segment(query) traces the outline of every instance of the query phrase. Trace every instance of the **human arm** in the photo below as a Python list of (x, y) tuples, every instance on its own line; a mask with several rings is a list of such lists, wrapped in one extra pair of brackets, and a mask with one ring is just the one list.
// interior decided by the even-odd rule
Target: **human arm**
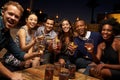
[(17, 59), (22, 60), (30, 59), (37, 56), (40, 56), (40, 53), (36, 52), (35, 52), (31, 54), (27, 54), (20, 49), (13, 40), (11, 36), (8, 37), (9, 41), (6, 47), (5, 47), (8, 51), (9, 52), (13, 54)]
[(26, 42), (26, 35), (27, 35), (25, 30), (24, 29), (20, 29), (17, 34), (19, 38), (20, 42), (19, 40), (20, 46), (20, 48), (24, 51), (28, 50), (35, 44), (36, 40), (37, 39), (33, 37), (29, 43), (27, 45)]
[[(112, 44), (112, 48), (113, 48), (117, 55), (116, 55), (115, 59), (116, 57), (117, 62), (116, 60), (117, 63), (113, 64), (112, 62), (112, 64), (106, 63), (102, 63), (98, 64), (95, 68), (94, 66), (93, 72), (98, 73), (100, 73), (106, 69), (110, 70), (108, 69), (116, 70), (120, 70), (120, 42), (115, 40), (114, 40)], [(114, 53), (113, 55), (115, 55)], [(112, 60), (112, 59), (111, 58), (111, 60)], [(113, 60), (114, 60), (114, 59), (113, 58)], [(116, 56), (117, 58), (118, 57), (117, 59)]]
[(107, 68), (113, 69), (120, 70), (120, 38), (115, 38), (112, 44), (112, 47), (116, 53), (117, 55), (118, 53), (117, 57), (119, 58), (117, 58), (118, 62), (117, 64), (104, 64), (104, 67)]
[(78, 46), (73, 42), (70, 42), (68, 46), (67, 45), (67, 49), (70, 51), (69, 55), (72, 55), (70, 56), (74, 55), (74, 53)]
[[(102, 67), (112, 69), (120, 70), (120, 39), (118, 38), (114, 39), (114, 40), (111, 46), (112, 46), (112, 47), (116, 53), (117, 54), (118, 54), (117, 58), (118, 56), (118, 63), (116, 64), (111, 64), (107, 63), (109, 64), (104, 64), (104, 66)], [(99, 55), (98, 54), (98, 56), (99, 56)]]
[(97, 64), (101, 63), (100, 62), (100, 61), (103, 51), (104, 45), (105, 47), (104, 43), (100, 43), (97, 48), (97, 53), (95, 55), (94, 50), (94, 46), (92, 44), (91, 48), (88, 49), (86, 48), (88, 52), (92, 55), (92, 61), (96, 63)]
[(0, 61), (0, 74), (2, 74), (2, 75), (7, 77), (8, 78), (12, 80), (23, 80), (22, 74), (18, 73), (12, 72), (5, 67), (4, 67), (2, 63)]
[[(120, 39), (114, 39), (112, 46), (112, 47), (115, 51), (116, 52), (118, 53), (118, 57), (117, 55), (118, 59), (118, 63), (116, 64), (104, 64), (104, 66), (102, 67), (106, 68), (118, 70), (120, 70)], [(98, 54), (98, 56), (99, 56), (99, 55)]]

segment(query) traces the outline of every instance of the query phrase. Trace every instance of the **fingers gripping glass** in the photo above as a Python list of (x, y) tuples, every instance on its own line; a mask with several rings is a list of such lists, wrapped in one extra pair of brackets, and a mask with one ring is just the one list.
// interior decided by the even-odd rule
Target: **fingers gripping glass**
[(95, 46), (93, 45), (94, 43), (93, 39), (89, 39), (85, 40), (85, 42), (84, 47), (89, 51)]

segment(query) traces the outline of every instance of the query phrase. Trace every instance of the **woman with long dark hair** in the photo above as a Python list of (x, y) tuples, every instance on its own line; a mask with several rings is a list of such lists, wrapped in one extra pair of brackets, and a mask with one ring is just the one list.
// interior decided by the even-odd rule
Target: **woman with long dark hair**
[(62, 29), (58, 31), (61, 31), (59, 32), (58, 33), (58, 39), (60, 40), (62, 45), (61, 50), (60, 57), (59, 58), (59, 62), (62, 64), (66, 64), (66, 66), (67, 68), (70, 63), (71, 65), (72, 60), (71, 56), (73, 56), (74, 49), (72, 52), (70, 49), (70, 45), (71, 43), (74, 44), (73, 39), (74, 38), (73, 33), (73, 28), (71, 23), (68, 19), (64, 19), (60, 22), (60, 26), (58, 26)]

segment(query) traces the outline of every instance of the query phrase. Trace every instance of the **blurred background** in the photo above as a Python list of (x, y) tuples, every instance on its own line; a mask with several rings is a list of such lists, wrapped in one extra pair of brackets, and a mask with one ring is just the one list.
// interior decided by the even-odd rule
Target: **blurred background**
[[(24, 8), (25, 9), (24, 16), (28, 13), (27, 12), (33, 11), (37, 13), (39, 17), (39, 21), (44, 21), (47, 16), (54, 16), (56, 20), (57, 21), (61, 20), (63, 18), (67, 18), (71, 20), (72, 21), (74, 21), (81, 18), (87, 20), (85, 21), (92, 24), (97, 23), (98, 23), (103, 19), (109, 17), (113, 17), (117, 18), (120, 23), (120, 0), (12, 0), (12, 1), (16, 1), (20, 3)], [(0, 0), (0, 11), (2, 7), (6, 2), (10, 1), (11, 0)]]

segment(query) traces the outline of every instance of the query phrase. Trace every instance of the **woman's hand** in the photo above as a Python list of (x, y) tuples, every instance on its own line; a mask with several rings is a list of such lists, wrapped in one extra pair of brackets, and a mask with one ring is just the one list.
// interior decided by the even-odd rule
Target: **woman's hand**
[(78, 46), (73, 42), (70, 43), (70, 45), (69, 43), (67, 48), (72, 54), (69, 55), (73, 55)]
[(101, 71), (104, 66), (103, 62), (102, 64), (99, 64), (95, 66), (90, 69), (90, 75), (101, 79), (102, 78), (101, 73)]
[(94, 69), (97, 74), (100, 74), (103, 67), (104, 67), (104, 63), (100, 64), (99, 64), (94, 68), (96, 69)]

